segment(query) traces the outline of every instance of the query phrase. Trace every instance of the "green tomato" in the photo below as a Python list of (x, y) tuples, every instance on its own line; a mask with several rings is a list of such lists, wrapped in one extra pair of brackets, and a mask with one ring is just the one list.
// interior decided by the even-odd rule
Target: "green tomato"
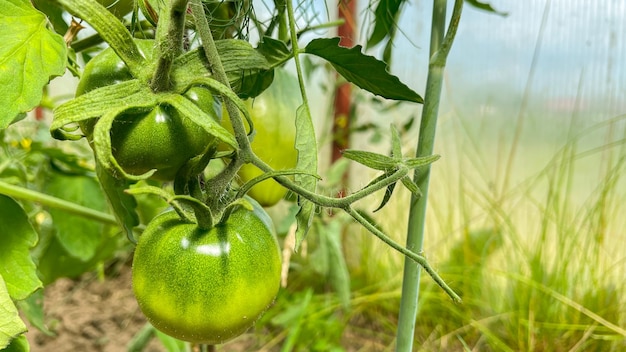
[[(215, 139), (202, 128), (184, 117), (175, 109), (167, 105), (159, 105), (148, 111), (127, 113), (117, 116), (110, 131), (111, 137), (112, 154), (123, 170), (130, 174), (139, 175), (155, 169), (156, 171), (152, 178), (164, 181), (169, 181), (174, 179), (178, 171), (188, 160), (205, 152), (209, 146), (215, 143)], [(76, 92), (77, 97), (94, 89), (133, 79), (128, 68), (112, 49), (107, 48), (91, 60), (86, 66)], [(207, 89), (200, 87), (193, 87), (183, 95), (193, 102), (216, 121), (221, 121), (221, 107), (219, 102)], [(135, 40), (141, 53), (150, 61), (155, 43), (151, 40)], [(91, 120), (80, 125), (87, 138), (91, 138), (95, 121)]]
[(172, 210), (164, 212), (149, 223), (139, 240), (134, 255), (132, 271), (133, 290), (140, 308), (151, 324), (161, 331), (176, 338), (195, 343), (220, 344), (245, 332), (273, 302), (279, 289), (281, 266), (280, 252), (271, 220), (259, 205), (252, 200), (254, 211), (241, 207), (234, 211), (227, 221), (207, 230), (199, 229), (196, 224), (185, 222)]
[[(256, 132), (251, 146), (254, 153), (276, 170), (292, 169), (296, 166), (298, 153), (295, 147), (296, 128), (295, 124), (296, 110), (301, 104), (299, 85), (296, 77), (283, 69), (276, 68), (273, 83), (262, 93), (252, 101), (248, 101), (249, 110)], [(268, 179), (256, 185), (249, 191), (248, 195), (255, 199), (263, 206), (267, 207), (277, 204), (286, 194), (288, 190), (272, 179)], [(245, 164), (237, 174), (244, 183), (264, 173), (261, 170), (250, 164)], [(226, 128), (232, 131), (229, 118), (224, 118), (222, 124)]]

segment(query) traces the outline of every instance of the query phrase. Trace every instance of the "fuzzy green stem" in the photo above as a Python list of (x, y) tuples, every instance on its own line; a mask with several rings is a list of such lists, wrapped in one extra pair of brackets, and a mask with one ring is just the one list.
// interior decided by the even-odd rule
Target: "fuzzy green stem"
[[(431, 57), (425, 95), (416, 154), (417, 157), (432, 155), (434, 147), (439, 104), (443, 83), (443, 76), (446, 60), (454, 38), (462, 10), (463, 0), (456, 0), (448, 33), (444, 36), (446, 21), (446, 10), (447, 0), (436, 0), (433, 5), (430, 50)], [(405, 258), (402, 291), (397, 337), (396, 352), (409, 352), (413, 350), (413, 342), (419, 295), (420, 276), (421, 272), (417, 262)], [(416, 253), (422, 253), (424, 234), (424, 230), (430, 174), (430, 165), (415, 171), (414, 180), (422, 192), (422, 197), (411, 196), (406, 247), (409, 251)]]
[(181, 54), (185, 24), (185, 18), (188, 0), (172, 0), (169, 5), (162, 8), (160, 16), (160, 22), (157, 28), (156, 38), (158, 59), (156, 68), (149, 86), (155, 92), (161, 92), (169, 90), (171, 86), (170, 74), (174, 59)]
[(8, 196), (27, 201), (35, 202), (47, 207), (58, 209), (70, 213), (81, 216), (85, 218), (92, 219), (107, 224), (116, 225), (118, 224), (114, 216), (61, 199), (19, 186), (0, 181), (0, 193)]

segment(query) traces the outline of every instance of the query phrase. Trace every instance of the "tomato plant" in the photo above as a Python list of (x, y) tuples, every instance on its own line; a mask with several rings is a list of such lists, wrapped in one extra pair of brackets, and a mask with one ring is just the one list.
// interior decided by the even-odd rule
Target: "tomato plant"
[(249, 210), (240, 205), (226, 221), (208, 229), (199, 228), (197, 224), (184, 221), (172, 210), (162, 213), (152, 220), (140, 238), (136, 248), (133, 263), (133, 289), (142, 311), (154, 326), (167, 334), (186, 341), (216, 344), (225, 342), (247, 330), (272, 303), (279, 289), (281, 265), (279, 248), (271, 220), (259, 205), (252, 201), (254, 210)]
[[(153, 325), (171, 335), (195, 343), (219, 344), (247, 330), (271, 303), (279, 288), (280, 254), (270, 221), (257, 203), (248, 211), (245, 205), (248, 194), (267, 206), (277, 203), (289, 189), (297, 195), (294, 243), (300, 247), (320, 207), (338, 209), (413, 262), (422, 266), (452, 298), (459, 299), (421, 255), (391, 240), (355, 203), (378, 191), (386, 191), (380, 208), (387, 203), (398, 183), (418, 197), (422, 193), (411, 176), (414, 170), (428, 174), (429, 164), (438, 159), (428, 150), (414, 157), (403, 155), (398, 131), (391, 127), (391, 154), (345, 149), (343, 157), (378, 171), (379, 175), (360, 190), (339, 199), (318, 190), (318, 144), (306, 89), (302, 55), (315, 56), (352, 84), (387, 99), (421, 103), (423, 98), (388, 72), (385, 62), (361, 52), (361, 47), (341, 47), (339, 38), (315, 38), (302, 46), (301, 33), (335, 25), (331, 23), (297, 29), (296, 16), (293, 2), (277, 1), (268, 21), (258, 19), (250, 1), (219, 2), (196, 0), (99, 2), (95, 0), (19, 1), (0, 2), (0, 17), (14, 19), (0, 47), (0, 80), (7, 89), (0, 96), (0, 128), (4, 129), (24, 119), (26, 112), (38, 105), (54, 110), (52, 121), (40, 120), (52, 137), (62, 142), (86, 138), (93, 154), (73, 162), (93, 187), (103, 191), (99, 209), (85, 201), (86, 192), (76, 191), (73, 197), (64, 197), (65, 187), (28, 189), (39, 174), (20, 177), (20, 182), (0, 182), (0, 195), (11, 216), (0, 211), (0, 224), (19, 224), (11, 237), (0, 237), (6, 263), (16, 263), (26, 273), (0, 269), (0, 298), (3, 302), (23, 300), (45, 284), (37, 277), (37, 264), (53, 264), (59, 248), (85, 263), (104, 260), (95, 254), (101, 248), (113, 248), (111, 236), (93, 237), (93, 225), (83, 237), (75, 236), (77, 222), (63, 221), (63, 211), (84, 218), (84, 223), (96, 222), (116, 226), (112, 234), (124, 233), (133, 244), (139, 235), (133, 266), (133, 287), (141, 308)], [(63, 102), (41, 97), (51, 77), (63, 75), (66, 69), (81, 78), (73, 99)], [(174, 209), (150, 219), (140, 219), (136, 195), (147, 193), (159, 196)], [(8, 304), (11, 318), (0, 323), (12, 329), (0, 332), (0, 349), (15, 341), (22, 344), (24, 327), (13, 304)], [(30, 252), (40, 238), (47, 240), (43, 228), (69, 231), (47, 242), (50, 254), (34, 256)], [(34, 203), (50, 209), (54, 226), (30, 226), (45, 216), (27, 217)], [(108, 46), (82, 68), (76, 54), (90, 48), (92, 54), (103, 41)], [(128, 10), (128, 4), (138, 4), (148, 21), (120, 19)], [(1, 172), (22, 157), (12, 155), (8, 162), (0, 161), (0, 178), (15, 181)], [(433, 67), (443, 64), (450, 43), (433, 58)], [(62, 275), (76, 275), (80, 272), (66, 260)], [(225, 106), (229, 131), (219, 122), (222, 109), (218, 101)], [(297, 76), (287, 73), (284, 65), (293, 60)], [(225, 162), (214, 171), (205, 171), (218, 158)], [(340, 252), (338, 236), (333, 236), (334, 258)], [(57, 272), (38, 271), (51, 280), (58, 278)], [(82, 27), (90, 26), (93, 31), (80, 38)], [(68, 14), (81, 19), (67, 24)], [(389, 37), (378, 29), (378, 41)], [(46, 150), (69, 159), (64, 152)], [(228, 147), (216, 152), (219, 143)], [(257, 33), (249, 36), (252, 25)]]
[[(276, 170), (292, 169), (296, 167), (297, 157), (297, 151), (295, 147), (296, 130), (295, 123), (295, 111), (302, 102), (298, 93), (298, 81), (294, 76), (282, 69), (276, 69), (273, 83), (269, 88), (253, 100), (247, 102), (252, 120), (256, 128), (256, 133), (251, 143), (252, 150), (263, 160)], [(248, 194), (262, 205), (268, 207), (274, 205), (286, 195), (288, 190), (272, 179), (263, 181), (251, 188)], [(238, 174), (243, 184), (264, 173), (260, 169), (247, 163), (241, 167)], [(223, 121), (224, 126), (231, 130), (230, 119), (226, 118)]]

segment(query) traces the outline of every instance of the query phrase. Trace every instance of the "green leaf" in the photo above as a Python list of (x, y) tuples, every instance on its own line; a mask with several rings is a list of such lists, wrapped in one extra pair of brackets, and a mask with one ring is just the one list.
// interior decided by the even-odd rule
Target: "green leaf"
[[(272, 82), (273, 76), (272, 66), (261, 52), (253, 48), (247, 41), (231, 39), (216, 40), (215, 43), (231, 86), (236, 93), (244, 98), (257, 96)], [(211, 76), (211, 66), (207, 61), (204, 49), (201, 47), (184, 54), (174, 60), (171, 76), (176, 85), (185, 86), (189, 82), (202, 77), (206, 78)]]
[[(93, 258), (101, 242), (104, 225), (89, 219), (62, 211), (55, 208), (47, 209), (53, 220), (54, 225), (57, 231), (56, 236), (63, 247), (70, 255), (83, 261), (87, 261)], [(47, 194), (93, 209), (101, 211), (107, 211), (107, 204), (99, 184), (94, 178), (83, 176), (69, 176), (56, 173), (52, 173), (50, 178), (47, 182), (45, 190)]]
[(128, 238), (132, 242), (136, 242), (133, 235), (133, 228), (139, 224), (139, 218), (136, 210), (137, 203), (134, 197), (124, 192), (128, 188), (130, 184), (128, 180), (115, 178), (111, 175), (97, 161), (96, 166), (96, 170), (100, 184), (105, 194), (109, 204), (113, 211), (116, 218), (124, 230)]
[(16, 338), (12, 340), (9, 346), (2, 350), (4, 352), (28, 352), (30, 351), (30, 347), (25, 335), (21, 335)]
[(263, 37), (263, 39), (258, 45), (257, 49), (267, 60), (271, 66), (273, 68), (280, 65), (294, 56), (292, 52), (284, 42), (270, 37)]
[(397, 129), (392, 124), (391, 129), (391, 138), (392, 150), (391, 154), (393, 158), (401, 158), (402, 156), (401, 145), (401, 141), (399, 133)]
[(359, 87), (379, 96), (389, 99), (423, 103), (423, 99), (414, 91), (400, 81), (398, 77), (390, 74), (387, 70), (386, 64), (372, 56), (365, 55), (361, 51), (361, 46), (356, 46), (352, 48), (348, 48), (339, 46), (339, 38), (322, 38), (313, 40), (305, 47), (305, 52), (311, 54), (318, 56), (328, 61), (336, 70), (340, 74), (347, 80), (353, 83)]
[(400, 9), (406, 0), (380, 0), (374, 12), (375, 16), (374, 21), (375, 21), (374, 28), (367, 41), (366, 48), (371, 48), (379, 43), (395, 31), (396, 25), (396, 21)]
[(422, 157), (408, 158), (402, 161), (408, 167), (412, 169), (428, 165), (440, 159), (440, 155), (433, 155)]
[[(12, 340), (19, 335), (27, 331), (27, 328), (19, 316), (18, 311), (11, 299), (2, 275), (0, 275), (0, 350), (1, 350), (8, 346), (11, 341)], [(5, 253), (6, 247), (3, 247), (3, 252)]]
[[(315, 133), (310, 112), (307, 105), (303, 104), (297, 109), (296, 118), (296, 138), (295, 147), (298, 152), (298, 157), (296, 169), (315, 174), (317, 173), (317, 145)], [(307, 233), (312, 223), (315, 210), (315, 205), (309, 201), (299, 196), (298, 201), (300, 209), (296, 216), (297, 223), (296, 240), (296, 249), (299, 248)], [(317, 178), (302, 174), (297, 174), (293, 177), (296, 183), (310, 191), (315, 192), (317, 185)]]
[(16, 302), (19, 310), (28, 320), (30, 324), (48, 336), (54, 336), (53, 332), (49, 330), (45, 323), (44, 318), (43, 300), (44, 300), (44, 289), (39, 289), (32, 294), (24, 300)]
[(140, 106), (147, 107), (156, 105), (156, 95), (152, 93), (150, 89), (137, 80), (131, 80), (122, 82), (118, 84), (98, 88), (58, 106), (54, 111), (54, 118), (50, 128), (51, 133), (54, 138), (61, 139), (79, 139), (80, 137), (73, 134), (77, 128), (70, 130), (65, 130), (64, 126), (74, 123), (94, 118), (98, 118), (102, 116), (107, 112), (117, 107), (123, 107)]
[(43, 14), (36, 10), (28, 0), (6, 0), (0, 2), (0, 20), (4, 29), (0, 32), (0, 131), (14, 122), (17, 117), (33, 108), (39, 104), (43, 95), (43, 88), (52, 76), (58, 76), (64, 74), (66, 61), (66, 46), (62, 37), (47, 28), (47, 19)]
[(15, 300), (21, 300), (26, 298), (33, 292), (43, 286), (36, 274), (36, 267), (30, 255), (30, 249), (37, 243), (38, 238), (37, 234), (31, 225), (26, 214), (20, 205), (10, 197), (4, 195), (0, 195), (0, 248), (2, 248), (2, 254), (0, 257), (0, 275), (4, 278), (10, 297)]
[(422, 195), (421, 191), (417, 185), (409, 176), (406, 176), (401, 179), (401, 181), (406, 188), (413, 194), (417, 197), (421, 197)]
[(388, 202), (390, 200), (396, 185), (396, 183), (392, 183), (387, 187), (382, 201), (381, 200), (381, 204), (372, 212), (376, 212), (384, 207)]
[(376, 153), (366, 151), (356, 150), (347, 149), (342, 152), (343, 157), (349, 159), (366, 166), (376, 170), (386, 171), (395, 169), (400, 161), (392, 157)]
[(326, 245), (328, 257), (329, 271), (329, 279), (330, 283), (337, 294), (343, 307), (347, 309), (350, 305), (351, 288), (350, 287), (350, 277), (347, 265), (344, 257), (342, 248), (341, 235), (344, 223), (335, 219), (326, 224), (324, 233), (320, 233), (321, 240), (326, 241)]
[(508, 13), (495, 10), (490, 4), (486, 3), (476, 0), (465, 0), (465, 2), (472, 6), (482, 10), (496, 14), (503, 16), (508, 16)]

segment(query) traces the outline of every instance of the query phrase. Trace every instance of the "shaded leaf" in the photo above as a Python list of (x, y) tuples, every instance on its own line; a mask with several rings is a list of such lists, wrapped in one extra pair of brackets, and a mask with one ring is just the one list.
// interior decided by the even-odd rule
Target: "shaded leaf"
[(30, 249), (38, 242), (38, 236), (28, 220), (27, 215), (19, 204), (11, 198), (4, 195), (0, 195), (0, 248), (2, 248), (2, 254), (0, 257), (0, 274), (4, 279), (10, 297), (14, 300), (20, 300), (24, 299), (37, 289), (43, 286), (36, 274), (36, 267), (30, 255)]
[(139, 224), (139, 218), (136, 210), (137, 203), (134, 197), (124, 192), (129, 186), (129, 181), (116, 178), (111, 175), (97, 162), (96, 165), (96, 170), (100, 184), (106, 196), (108, 202), (113, 211), (116, 218), (124, 230), (125, 233), (131, 242), (136, 242), (133, 235), (133, 228)]
[(381, 200), (381, 204), (372, 212), (376, 212), (384, 207), (388, 202), (390, 200), (396, 185), (396, 183), (392, 183), (386, 188), (384, 196), (382, 202)]
[(26, 317), (31, 325), (35, 327), (40, 331), (48, 336), (52, 336), (55, 334), (45, 325), (44, 316), (43, 304), (44, 296), (44, 289), (40, 289), (31, 294), (27, 299), (23, 300), (17, 302), (17, 306), (19, 307), (19, 311)]
[(402, 4), (407, 0), (380, 0), (374, 12), (375, 16), (374, 21), (374, 28), (367, 41), (367, 47), (370, 48), (376, 45), (394, 32), (396, 27), (396, 19)]
[(293, 53), (287, 46), (284, 42), (270, 37), (263, 37), (263, 39), (258, 45), (257, 49), (267, 60), (272, 67), (275, 67), (283, 63), (293, 57)]
[(5, 0), (0, 3), (0, 21), (4, 27), (0, 34), (0, 95), (0, 129), (4, 129), (19, 116), (37, 106), (41, 101), (43, 94), (43, 88), (52, 76), (58, 76), (64, 74), (66, 61), (66, 46), (62, 37), (47, 28), (47, 18), (33, 7), (29, 0)]
[(12, 340), (9, 346), (2, 350), (4, 352), (29, 352), (30, 350), (30, 346), (27, 339), (26, 338), (24, 334), (20, 335), (16, 338)]
[(4, 349), (17, 336), (27, 331), (27, 328), (19, 316), (18, 311), (10, 297), (4, 280), (2, 275), (0, 275), (0, 350)]
[(321, 240), (326, 242), (326, 246), (328, 258), (329, 270), (329, 279), (330, 283), (337, 294), (343, 307), (347, 309), (350, 305), (351, 288), (350, 287), (350, 277), (347, 265), (343, 254), (341, 238), (341, 234), (343, 226), (342, 222), (335, 219), (326, 224), (324, 231), (320, 231)]
[(423, 99), (418, 94), (403, 83), (395, 76), (388, 72), (386, 64), (372, 56), (366, 55), (361, 52), (361, 46), (356, 46), (352, 48), (348, 48), (339, 46), (340, 38), (322, 38), (312, 40), (305, 48), (305, 52), (311, 54), (318, 56), (328, 61), (334, 67), (337, 72), (350, 82), (365, 90), (388, 99), (408, 101), (423, 103)]
[[(315, 133), (308, 105), (304, 104), (297, 109), (296, 118), (296, 139), (295, 146), (298, 152), (298, 157), (296, 169), (305, 171), (311, 173), (317, 173), (317, 145)], [(312, 223), (315, 210), (315, 205), (309, 201), (299, 196), (298, 201), (300, 209), (296, 216), (297, 223), (296, 238), (296, 250), (305, 238), (308, 231)], [(310, 191), (315, 192), (317, 185), (317, 179), (307, 175), (298, 174), (293, 177), (296, 183)]]
[(465, 0), (465, 2), (472, 6), (482, 10), (496, 14), (503, 16), (508, 16), (508, 13), (495, 10), (490, 4), (486, 3), (476, 0)]
[[(62, 246), (70, 255), (83, 261), (88, 261), (94, 256), (101, 241), (104, 225), (98, 222), (54, 208), (49, 208), (48, 211), (52, 218), (56, 230), (56, 236)], [(93, 209), (101, 211), (107, 211), (106, 201), (98, 182), (94, 178), (83, 176), (70, 176), (52, 173), (47, 181), (45, 190), (47, 194)]]

